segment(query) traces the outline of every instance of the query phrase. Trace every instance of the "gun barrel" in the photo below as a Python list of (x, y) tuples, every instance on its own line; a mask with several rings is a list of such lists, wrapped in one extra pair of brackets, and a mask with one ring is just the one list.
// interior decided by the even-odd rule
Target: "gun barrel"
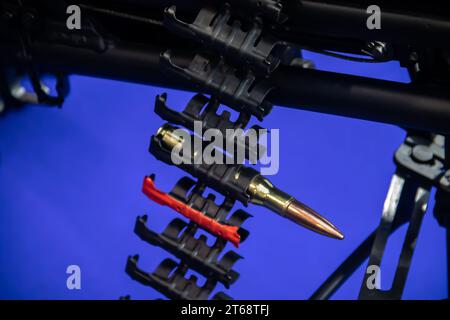
[[(441, 48), (450, 48), (450, 41), (446, 41), (450, 36), (450, 11), (442, 6), (438, 1), (434, 0), (423, 1), (418, 4), (413, 3), (397, 2), (389, 0), (368, 1), (332, 0), (299, 0), (286, 2), (287, 7), (285, 11), (289, 18), (288, 22), (290, 37), (301, 36), (306, 34), (320, 36), (342, 38), (351, 38), (366, 41), (376, 40), (398, 45), (402, 44), (426, 47)], [(135, 7), (153, 11), (160, 11), (169, 6), (176, 5), (178, 11), (194, 15), (202, 5), (214, 3), (220, 5), (224, 2), (220, 0), (134, 0), (115, 0), (114, 2), (125, 7)], [(382, 13), (382, 27), (378, 30), (370, 30), (365, 26), (368, 18), (367, 8), (374, 4), (378, 5)], [(83, 2), (95, 5), (104, 6), (111, 0), (84, 0)], [(245, 1), (239, 4), (244, 5)]]
[[(266, 99), (277, 105), (325, 113), (397, 125), (402, 127), (450, 135), (450, 95), (447, 89), (439, 87), (434, 88), (410, 84), (399, 83), (322, 71), (286, 66), (281, 66), (271, 77), (275, 88)], [(155, 46), (136, 46), (118, 43), (113, 47), (101, 53), (96, 51), (62, 45), (48, 45), (36, 42), (33, 46), (33, 63), (37, 69), (43, 72), (62, 72), (148, 84), (185, 90), (196, 91), (191, 83), (184, 80), (167, 77), (159, 65), (160, 54), (166, 48)], [(15, 49), (2, 47), (0, 50), (3, 62), (21, 64)], [(192, 58), (190, 53), (179, 50), (173, 58), (176, 65), (187, 66)]]

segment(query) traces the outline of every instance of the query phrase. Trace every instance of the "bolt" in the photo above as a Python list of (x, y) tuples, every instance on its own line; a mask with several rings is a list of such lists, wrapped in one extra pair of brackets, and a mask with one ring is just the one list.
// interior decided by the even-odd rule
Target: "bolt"
[(433, 154), (428, 146), (422, 145), (418, 145), (413, 148), (412, 155), (413, 159), (421, 163), (428, 163), (432, 161), (433, 159)]
[(387, 58), (389, 53), (388, 46), (388, 44), (380, 41), (371, 41), (366, 44), (366, 47), (365, 52), (369, 54), (376, 60), (381, 60)]

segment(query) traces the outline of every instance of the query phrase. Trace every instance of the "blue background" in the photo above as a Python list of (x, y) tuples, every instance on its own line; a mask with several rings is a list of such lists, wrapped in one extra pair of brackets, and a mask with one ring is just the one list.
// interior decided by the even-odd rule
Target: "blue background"
[[(176, 214), (151, 202), (141, 192), (142, 177), (150, 173), (157, 173), (157, 186), (168, 191), (184, 173), (180, 170), (157, 161), (147, 151), (150, 137), (163, 122), (153, 112), (154, 97), (161, 92), (169, 92), (169, 105), (181, 109), (191, 97), (192, 93), (134, 84), (77, 76), (71, 76), (72, 92), (62, 110), (32, 106), (6, 114), (0, 121), (0, 299), (114, 299), (129, 293), (133, 299), (152, 299), (162, 297), (159, 293), (130, 279), (124, 271), (127, 256), (138, 253), (141, 257), (140, 266), (151, 272), (168, 254), (139, 240), (133, 231), (136, 216), (149, 213), (149, 227), (161, 231)], [(280, 128), (280, 172), (270, 180), (322, 213), (344, 231), (347, 238), (343, 241), (328, 239), (298, 227), (263, 208), (252, 206), (247, 210), (255, 216), (244, 225), (252, 233), (237, 252), (246, 258), (234, 266), (242, 276), (226, 293), (237, 299), (306, 299), (378, 224), (385, 196), (394, 170), (393, 154), (406, 135), (402, 130), (393, 126), (304, 111), (276, 108), (262, 124), (269, 128)], [(408, 299), (441, 299), (447, 297), (446, 278), (445, 232), (438, 225), (429, 210), (425, 218), (404, 296)], [(409, 81), (407, 74), (397, 63), (375, 64), (344, 63), (334, 59), (308, 54), (321, 69), (405, 82)], [(393, 236), (393, 245), (389, 246), (382, 267), (382, 288), (389, 288), (404, 228)], [(362, 266), (333, 298), (338, 299), (356, 299), (364, 271)], [(66, 267), (72, 264), (80, 265), (82, 274), (81, 290), (67, 290), (66, 285)]]

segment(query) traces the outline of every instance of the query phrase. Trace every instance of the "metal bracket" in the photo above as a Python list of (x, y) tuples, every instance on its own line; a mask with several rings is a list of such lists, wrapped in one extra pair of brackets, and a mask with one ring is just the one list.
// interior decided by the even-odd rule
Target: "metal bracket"
[(442, 187), (445, 189), (445, 184), (442, 179), (446, 172), (445, 163), (444, 137), (440, 135), (436, 135), (432, 137), (415, 135), (409, 135), (397, 151), (394, 158), (397, 165), (398, 166), (414, 176), (425, 184), (432, 184), (438, 188)]
[[(206, 283), (201, 288), (197, 283), (198, 278), (194, 275), (190, 275), (189, 279), (185, 278), (188, 268), (186, 264), (178, 264), (174, 261), (170, 259), (164, 260), (157, 268), (155, 272), (151, 273), (146, 272), (139, 268), (137, 264), (139, 259), (138, 255), (128, 257), (126, 268), (127, 274), (133, 279), (145, 285), (152, 287), (170, 299), (183, 300), (207, 300), (216, 286), (217, 281), (212, 279), (207, 279)], [(213, 300), (232, 300), (232, 298), (221, 292), (212, 297)]]
[[(227, 165), (225, 159), (224, 163), (214, 163), (210, 164), (204, 163), (197, 164), (193, 163), (185, 163), (181, 160), (181, 163), (176, 165), (179, 168), (198, 179), (201, 183), (224, 195), (228, 199), (238, 200), (247, 207), (250, 198), (246, 192), (249, 182), (252, 176), (250, 175), (240, 173), (240, 179), (234, 179), (235, 174), (239, 172), (243, 165)], [(183, 155), (173, 154), (163, 144), (161, 138), (156, 135), (152, 136), (149, 148), (149, 152), (157, 159), (171, 165), (175, 165), (171, 156), (178, 157), (178, 159), (183, 160)]]
[[(376, 234), (369, 260), (368, 267), (375, 266), (379, 271), (386, 245), (395, 223), (395, 219), (405, 219), (401, 216), (410, 216), (409, 221), (409, 226), (404, 241), (392, 286), (389, 290), (383, 290), (380, 288), (369, 284), (370, 279), (373, 275), (366, 271), (359, 295), (360, 300), (374, 299), (395, 300), (401, 299), (405, 285), (416, 243), (423, 217), (427, 209), (430, 191), (430, 187), (426, 188), (415, 186), (406, 186), (407, 183), (411, 184), (408, 178), (397, 172), (392, 179), (390, 187), (384, 206), (382, 218)], [(413, 205), (412, 210), (409, 206), (412, 200)]]
[(226, 64), (222, 58), (214, 62), (204, 55), (196, 54), (188, 68), (183, 68), (174, 64), (171, 59), (171, 51), (166, 51), (161, 55), (160, 62), (165, 69), (173, 75), (184, 79), (189, 82), (194, 84), (198, 91), (203, 91), (224, 104), (240, 112), (247, 112), (255, 116), (261, 121), (271, 110), (273, 105), (264, 100), (273, 88), (272, 84), (264, 80), (258, 81), (253, 74), (240, 75), (236, 69)]
[[(216, 204), (214, 194), (209, 194), (205, 198), (203, 194), (206, 188), (205, 184), (193, 180), (185, 176), (184, 178), (180, 179), (170, 193), (170, 194), (189, 205), (193, 208), (202, 212), (206, 215), (224, 224), (240, 227), (248, 218), (252, 217), (252, 215), (242, 210), (237, 210), (228, 218), (229, 213), (233, 206), (236, 200), (226, 197), (221, 205)], [(248, 231), (241, 227), (239, 233), (241, 236), (241, 241), (245, 240), (249, 233)]]
[(277, 39), (269, 35), (263, 35), (262, 22), (255, 18), (250, 29), (243, 31), (241, 22), (237, 20), (231, 21), (230, 7), (226, 5), (219, 11), (211, 7), (205, 7), (200, 10), (194, 22), (190, 24), (180, 20), (176, 16), (176, 5), (165, 9), (164, 16), (164, 24), (167, 29), (177, 34), (198, 42), (209, 48), (216, 50), (230, 59), (235, 60), (240, 64), (248, 65), (250, 69), (262, 71), (265, 74), (270, 74), (277, 68), (286, 52), (289, 51), (289, 45), (285, 42)]
[(18, 74), (15, 70), (3, 68), (5, 69), (0, 69), (0, 95), (7, 107), (19, 107), (26, 104), (40, 104), (46, 106), (57, 106), (61, 107), (70, 91), (70, 83), (67, 75), (63, 74), (55, 74), (56, 82), (56, 95), (49, 95), (50, 89), (44, 83), (38, 73), (31, 69), (28, 72), (33, 90), (31, 92), (24, 88), (21, 82), (25, 76), (22, 74)]
[[(156, 97), (155, 102), (155, 113), (159, 115), (162, 119), (177, 125), (180, 125), (190, 130), (194, 130), (194, 122), (200, 122), (203, 130), (215, 129), (220, 131), (224, 138), (223, 144), (226, 145), (230, 142), (235, 145), (235, 150), (245, 149), (245, 158), (257, 160), (266, 153), (267, 149), (258, 143), (259, 139), (259, 131), (261, 127), (256, 125), (251, 127), (258, 135), (256, 141), (253, 139), (247, 139), (244, 130), (251, 118), (246, 113), (240, 112), (237, 121), (230, 121), (231, 112), (224, 110), (220, 115), (217, 113), (220, 103), (216, 100), (212, 100), (203, 95), (199, 94), (195, 95), (189, 102), (186, 107), (181, 113), (173, 110), (167, 106), (167, 94), (165, 93)], [(227, 134), (227, 129), (235, 129), (236, 135), (231, 136)]]
[[(242, 12), (236, 12), (226, 4), (220, 12), (209, 7), (201, 9), (193, 23), (187, 23), (177, 18), (175, 5), (164, 11), (164, 26), (177, 34), (199, 42), (209, 49), (220, 51), (219, 59), (196, 53), (187, 68), (172, 63), (170, 50), (160, 54), (160, 64), (170, 75), (186, 80), (196, 89), (211, 95), (211, 99), (199, 94), (195, 96), (181, 113), (167, 107), (167, 94), (157, 95), (155, 103), (155, 111), (162, 119), (195, 131), (195, 121), (201, 121), (201, 130), (217, 129), (223, 134), (225, 144), (233, 143), (235, 149), (245, 147), (245, 157), (250, 160), (260, 158), (267, 150), (259, 145), (259, 135), (254, 142), (243, 133), (252, 115), (261, 120), (272, 110), (272, 104), (264, 99), (274, 87), (266, 78), (281, 63), (291, 58), (292, 51), (287, 43), (264, 33), (262, 23), (267, 22), (281, 23), (288, 18), (282, 13), (283, 5), (281, 0), (230, 0), (245, 10), (251, 9), (251, 14), (242, 16)], [(204, 234), (196, 239), (195, 234), (200, 225), (214, 235), (224, 235), (207, 226), (215, 226), (216, 222), (238, 227), (251, 215), (239, 209), (228, 217), (236, 199), (247, 205), (249, 199), (244, 190), (251, 175), (245, 173), (237, 183), (233, 178), (241, 166), (195, 164), (189, 165), (181, 163), (179, 167), (199, 179), (198, 183), (186, 177), (180, 180), (170, 193), (170, 197), (161, 193), (150, 192), (151, 199), (172, 208), (192, 220), (189, 224), (179, 219), (174, 219), (160, 235), (146, 227), (147, 216), (138, 217), (135, 228), (136, 234), (143, 240), (166, 250), (181, 260), (179, 265), (167, 258), (152, 275), (137, 268), (137, 256), (128, 258), (127, 271), (133, 279), (153, 287), (171, 299), (206, 299), (219, 281), (228, 288), (240, 275), (231, 268), (241, 257), (231, 250), (219, 258), (226, 244), (224, 239), (218, 238), (212, 246), (208, 246)], [(173, 165), (170, 153), (157, 135), (152, 137), (149, 150), (157, 159)], [(208, 278), (203, 288), (198, 286), (196, 277), (184, 278), (189, 267)], [(225, 195), (223, 203), (217, 206), (214, 195), (203, 196), (206, 185)], [(217, 113), (221, 103), (239, 112), (237, 121), (230, 121), (230, 112)], [(242, 242), (248, 235), (248, 231), (240, 227), (238, 233)], [(237, 133), (232, 137), (227, 136), (227, 129), (241, 129), (242, 134)], [(212, 299), (232, 299), (221, 292)], [(241, 26), (240, 17), (248, 23), (245, 30)], [(230, 63), (236, 63), (238, 68), (226, 63), (222, 53)], [(251, 129), (260, 129), (256, 125)], [(221, 189), (226, 186), (226, 193)]]
[(236, 262), (243, 257), (232, 251), (228, 251), (219, 261), (219, 257), (224, 247), (224, 241), (218, 238), (212, 247), (208, 246), (206, 242), (206, 236), (202, 235), (195, 239), (195, 233), (197, 229), (195, 225), (187, 223), (180, 219), (174, 219), (160, 235), (147, 227), (147, 216), (137, 217), (135, 228), (135, 232), (143, 241), (162, 248), (187, 264), (190, 268), (208, 278), (213, 278), (224, 284), (226, 289), (238, 279), (239, 273), (231, 269)]
[(437, 135), (425, 135), (418, 133), (407, 135), (405, 142), (400, 146), (395, 155), (395, 162), (397, 166), (397, 171), (392, 180), (384, 206), (382, 218), (378, 229), (369, 236), (336, 270), (311, 297), (311, 299), (329, 299), (338, 289), (363, 262), (370, 255), (369, 266), (374, 266), (379, 268), (389, 236), (402, 225), (409, 223), (408, 229), (404, 241), (394, 280), (390, 290), (383, 290), (368, 284), (369, 277), (374, 275), (373, 270), (366, 270), (371, 274), (365, 274), (359, 295), (359, 299), (401, 299), (416, 242), (422, 221), (429, 199), (430, 191), (433, 186), (437, 188), (434, 214), (441, 225), (448, 228), (450, 205), (450, 198), (443, 182), (448, 174), (447, 170), (450, 152), (450, 147), (446, 144), (443, 136)]
[[(437, 135), (408, 135), (405, 141), (397, 151), (394, 158), (398, 168), (397, 172), (393, 177), (384, 208), (381, 222), (377, 231), (369, 261), (369, 266), (380, 266), (385, 247), (398, 215), (405, 222), (409, 222), (409, 226), (406, 234), (397, 268), (391, 290), (382, 290), (378, 288), (370, 289), (367, 282), (371, 275), (366, 272), (359, 296), (360, 299), (401, 299), (415, 246), (424, 214), (427, 208), (431, 188), (434, 186), (438, 188), (438, 193), (442, 196), (442, 192), (446, 190), (445, 179), (447, 170), (445, 163), (445, 140), (443, 136)], [(439, 208), (439, 202), (435, 205)]]

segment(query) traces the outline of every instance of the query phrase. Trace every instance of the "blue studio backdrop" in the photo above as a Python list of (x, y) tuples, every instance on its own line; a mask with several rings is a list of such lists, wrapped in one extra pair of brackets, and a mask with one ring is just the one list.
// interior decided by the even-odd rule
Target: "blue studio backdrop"
[[(185, 172), (158, 161), (147, 151), (150, 137), (163, 122), (152, 110), (156, 94), (168, 92), (170, 106), (182, 109), (194, 93), (87, 77), (71, 76), (72, 91), (63, 108), (26, 107), (6, 114), (0, 120), (0, 299), (116, 299), (129, 293), (132, 299), (153, 299), (162, 297), (158, 292), (131, 280), (124, 270), (127, 256), (140, 253), (140, 267), (152, 272), (162, 260), (170, 255), (139, 240), (133, 231), (137, 215), (149, 214), (149, 227), (160, 232), (177, 214), (150, 201), (141, 192), (142, 178), (147, 174), (156, 173), (156, 183), (162, 189), (168, 191)], [(228, 290), (217, 286), (235, 299), (307, 299), (333, 271), (379, 223), (384, 201), (394, 169), (393, 154), (405, 137), (404, 131), (394, 126), (305, 111), (276, 107), (263, 123), (263, 127), (280, 129), (280, 172), (270, 179), (278, 186), (314, 208), (335, 223), (347, 235), (344, 241), (338, 241), (324, 237), (297, 226), (263, 208), (252, 206), (246, 209), (254, 216), (244, 224), (251, 234), (236, 252), (245, 257), (234, 266), (242, 277)], [(408, 299), (442, 299), (447, 296), (445, 234), (432, 215), (431, 202), (418, 241), (404, 296)], [(409, 81), (407, 72), (396, 63), (359, 64), (308, 54), (321, 69), (404, 82)], [(383, 288), (389, 288), (405, 228), (401, 228), (393, 237), (382, 266), (381, 283)], [(337, 299), (356, 299), (361, 283), (366, 262), (332, 298)], [(81, 290), (68, 290), (66, 268), (74, 264), (81, 267)]]

